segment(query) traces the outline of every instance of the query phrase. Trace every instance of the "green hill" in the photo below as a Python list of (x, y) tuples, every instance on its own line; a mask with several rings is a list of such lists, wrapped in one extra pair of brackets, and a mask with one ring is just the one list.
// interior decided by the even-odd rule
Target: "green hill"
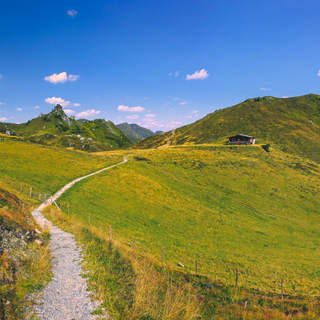
[(92, 121), (84, 119), (75, 120), (75, 118), (67, 116), (60, 105), (56, 105), (54, 109), (49, 114), (40, 114), (39, 117), (22, 124), (0, 123), (0, 133), (4, 133), (8, 130), (16, 133), (17, 137), (27, 141), (48, 145), (53, 145), (63, 147), (70, 147), (74, 149), (79, 149), (89, 151), (111, 150), (130, 146), (131, 142), (122, 131), (117, 128), (111, 121), (107, 121), (103, 119), (96, 119)]
[(134, 143), (135, 143), (144, 139), (150, 136), (157, 134), (158, 133), (154, 133), (150, 130), (146, 128), (144, 128), (136, 124), (121, 123), (116, 126)]
[(166, 145), (169, 140), (171, 145), (215, 143), (216, 144), (226, 144), (229, 136), (240, 133), (250, 135), (256, 137), (256, 143), (260, 144), (269, 143), (282, 150), (290, 153), (303, 155), (318, 162), (320, 158), (320, 96), (311, 94), (305, 96), (290, 98), (280, 98), (268, 97), (249, 99), (232, 107), (218, 110), (195, 122), (189, 125), (181, 127), (161, 135), (150, 137), (138, 143), (135, 148), (152, 148)]

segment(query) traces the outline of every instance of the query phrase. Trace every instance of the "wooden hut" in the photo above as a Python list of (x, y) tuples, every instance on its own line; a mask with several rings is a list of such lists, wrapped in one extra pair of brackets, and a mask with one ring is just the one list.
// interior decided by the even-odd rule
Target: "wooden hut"
[(255, 143), (255, 139), (254, 137), (242, 134), (239, 134), (229, 137), (229, 141), (228, 144), (231, 145), (254, 145)]

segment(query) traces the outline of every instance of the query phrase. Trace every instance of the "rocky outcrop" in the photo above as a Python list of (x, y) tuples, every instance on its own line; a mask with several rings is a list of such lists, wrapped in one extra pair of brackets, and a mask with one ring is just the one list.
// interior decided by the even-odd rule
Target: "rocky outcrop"
[(60, 119), (62, 120), (70, 126), (73, 126), (73, 123), (71, 119), (67, 116), (63, 110), (62, 106), (59, 104), (57, 104), (52, 111), (48, 114), (48, 118), (54, 116), (58, 118), (62, 118)]

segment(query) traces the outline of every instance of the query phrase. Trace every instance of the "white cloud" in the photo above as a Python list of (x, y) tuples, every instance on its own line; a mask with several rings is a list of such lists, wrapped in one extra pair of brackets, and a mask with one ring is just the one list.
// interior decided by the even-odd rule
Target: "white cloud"
[(191, 75), (188, 74), (186, 77), (186, 80), (200, 80), (198, 79), (202, 80), (208, 77), (209, 75), (205, 69), (201, 69), (203, 70), (197, 71), (193, 74)]
[(16, 122), (16, 124), (22, 124), (20, 122)]
[(70, 105), (70, 101), (67, 101), (59, 97), (60, 98), (53, 97), (51, 98), (46, 98), (45, 101), (46, 102), (50, 104), (57, 105), (55, 104), (59, 104), (63, 107), (68, 107), (66, 106)]
[(170, 111), (173, 111), (173, 109), (170, 109)]
[(132, 120), (137, 119), (140, 117), (137, 115), (129, 115), (131, 116), (127, 116), (126, 119)]
[(186, 105), (188, 103), (186, 102), (181, 102), (178, 104), (182, 105)]
[(54, 74), (50, 76), (47, 76), (43, 79), (48, 82), (56, 84), (60, 82), (63, 83), (67, 81), (72, 81), (72, 82), (77, 80), (80, 76), (78, 75), (74, 75), (70, 74), (69, 77), (66, 72), (63, 72), (59, 74), (54, 73)]
[(76, 12), (73, 8), (72, 10), (68, 10), (67, 13), (69, 15), (72, 17), (74, 17), (78, 14), (77, 11)]
[(169, 73), (169, 76), (173, 75), (171, 74), (173, 73)]
[(180, 71), (176, 71), (174, 75), (176, 77), (179, 75)]
[(14, 116), (11, 116), (10, 119), (14, 118)]
[(33, 108), (36, 109), (40, 108), (40, 106), (36, 106), (36, 107)]
[(170, 122), (170, 124), (177, 125), (182, 124), (182, 122), (176, 122), (172, 121), (174, 122)]
[(6, 121), (9, 120), (5, 117), (0, 117), (0, 121)]
[(3, 77), (0, 73), (0, 79), (4, 78)]
[(17, 108), (14, 110), (18, 111), (22, 111), (22, 109), (21, 108)]
[(89, 108), (89, 110), (81, 112), (81, 113), (76, 114), (77, 117), (91, 117), (100, 113), (100, 111), (95, 111), (94, 109), (90, 110)]
[(260, 88), (260, 90), (267, 91), (272, 89), (270, 88), (262, 88), (264, 87)]
[(5, 105), (5, 103), (0, 102), (0, 105)]
[(78, 75), (74, 75), (70, 74), (68, 77), (68, 80), (72, 82), (76, 81), (79, 77), (80, 79), (80, 76)]
[(194, 118), (194, 116), (190, 115), (184, 117), (188, 119)]
[(64, 111), (66, 114), (67, 115), (72, 115), (76, 112), (70, 109), (64, 109)]
[(198, 113), (198, 111), (196, 110), (194, 111), (189, 111), (189, 113)]
[(155, 114), (146, 114), (145, 117), (147, 118), (151, 118), (155, 117)]
[(78, 107), (82, 105), (78, 103), (73, 103), (74, 108), (75, 107)]
[(174, 101), (179, 100), (179, 98), (177, 97), (172, 100)]
[(320, 76), (320, 69), (317, 74), (317, 76)]
[(281, 97), (283, 98), (289, 98), (289, 97), (285, 95), (283, 96)]
[(143, 108), (140, 106), (134, 107), (130, 107), (122, 105), (121, 104), (118, 108), (118, 111), (127, 112), (141, 112), (145, 110), (145, 108)]

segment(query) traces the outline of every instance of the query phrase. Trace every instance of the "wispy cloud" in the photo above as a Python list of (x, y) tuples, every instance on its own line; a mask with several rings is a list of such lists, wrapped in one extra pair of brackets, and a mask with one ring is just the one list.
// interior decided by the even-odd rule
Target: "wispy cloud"
[(0, 105), (5, 105), (5, 103), (0, 102)]
[(22, 111), (22, 109), (21, 108), (17, 108), (14, 110), (18, 111)]
[(137, 119), (140, 117), (137, 115), (129, 115), (131, 116), (126, 116), (126, 119), (133, 120)]
[(265, 91), (271, 90), (271, 88), (266, 88), (262, 87), (262, 88), (259, 89)]
[(283, 96), (281, 97), (283, 98), (289, 98), (289, 97), (285, 95)]
[(155, 116), (155, 114), (146, 114), (145, 117), (148, 118), (154, 118)]
[(5, 117), (0, 117), (0, 121), (6, 121), (9, 120)]
[(170, 122), (170, 124), (177, 125), (179, 125), (183, 123), (181, 122), (177, 122), (174, 121)]
[(181, 102), (178, 104), (182, 105), (186, 105), (188, 103), (186, 102)]
[(186, 77), (186, 80), (202, 80), (208, 77), (209, 76), (208, 72), (204, 69), (201, 69), (203, 70), (197, 71), (193, 74), (191, 75), (188, 74)]
[(317, 74), (317, 76), (320, 76), (320, 69)]
[(118, 111), (127, 112), (141, 112), (145, 110), (146, 109), (140, 106), (134, 107), (130, 107), (122, 105), (121, 104), (118, 108)]
[(0, 73), (0, 79), (4, 78), (3, 77)]
[(73, 103), (74, 108), (75, 107), (78, 107), (82, 105), (78, 103)]
[(64, 109), (64, 111), (66, 114), (67, 115), (72, 115), (76, 112), (70, 109)]
[(189, 111), (189, 113), (198, 113), (198, 111), (196, 110), (192, 111)]
[(171, 73), (167, 74), (170, 76), (173, 74)]
[(43, 79), (48, 82), (56, 84), (60, 82), (61, 83), (65, 83), (63, 82), (69, 81), (73, 82), (77, 80), (80, 76), (78, 75), (74, 75), (70, 74), (69, 77), (66, 72), (61, 72), (63, 73), (57, 74), (55, 73), (50, 76), (47, 76)]
[(97, 111), (93, 109), (90, 110), (89, 108), (89, 110), (81, 112), (77, 114), (76, 115), (76, 116), (81, 118), (84, 117), (92, 117), (100, 113), (100, 111)]
[(63, 107), (68, 107), (66, 106), (70, 105), (70, 101), (67, 101), (59, 97), (60, 98), (53, 97), (51, 98), (46, 98), (45, 101), (46, 102), (50, 104), (57, 105), (55, 104), (59, 104)]
[(40, 108), (40, 106), (36, 106), (36, 107), (33, 108), (36, 109)]
[(180, 74), (180, 71), (176, 71), (174, 74), (175, 78), (176, 77)]
[(69, 15), (72, 17), (75, 17), (78, 13), (76, 10), (72, 9), (73, 10), (68, 10), (67, 13)]

